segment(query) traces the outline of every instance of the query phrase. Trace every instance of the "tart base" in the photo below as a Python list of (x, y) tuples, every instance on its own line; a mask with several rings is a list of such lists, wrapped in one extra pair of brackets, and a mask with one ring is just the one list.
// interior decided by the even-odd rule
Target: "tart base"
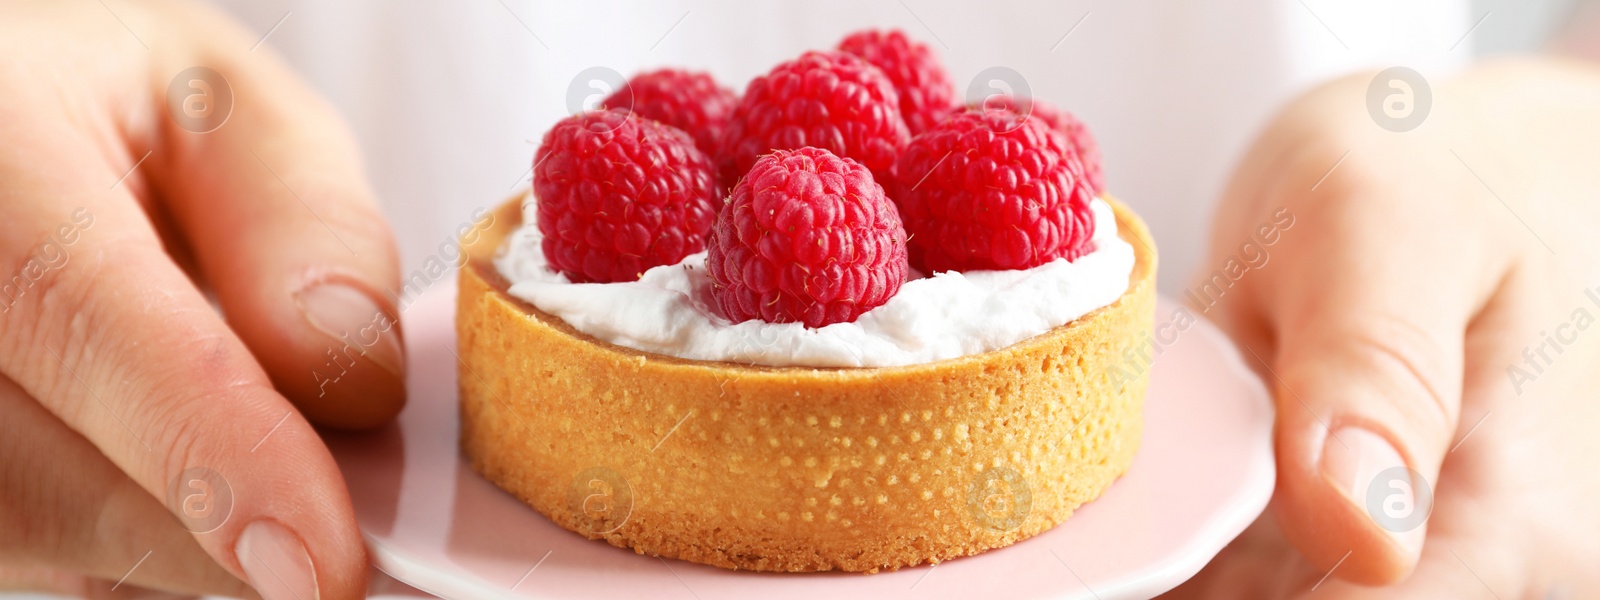
[(972, 555), (1031, 537), (1067, 519), (1077, 507), (1099, 496), (1129, 466), (1140, 442), (1146, 374), (1137, 355), (1148, 341), (1154, 312), (1156, 255), (1147, 228), (1131, 210), (1111, 198), (1121, 234), (1137, 251), (1128, 289), (1118, 301), (1053, 330), (1001, 350), (920, 365), (883, 368), (768, 367), (681, 359), (602, 343), (510, 294), (491, 257), (521, 220), (520, 197), (499, 207), (488, 230), (462, 244), (469, 260), (461, 270), (457, 314), (463, 451), (478, 472), (569, 531), (648, 554), (735, 569), (799, 572), (835, 570), (875, 572)]

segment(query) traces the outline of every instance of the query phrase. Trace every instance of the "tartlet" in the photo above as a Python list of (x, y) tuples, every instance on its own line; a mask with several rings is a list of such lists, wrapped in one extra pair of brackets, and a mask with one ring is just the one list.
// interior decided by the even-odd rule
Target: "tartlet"
[(972, 555), (1032, 537), (1067, 519), (1077, 507), (1098, 497), (1130, 464), (1141, 440), (1145, 372), (1125, 363), (1148, 337), (1154, 313), (1156, 253), (1145, 224), (1127, 207), (1110, 198), (1121, 235), (1136, 251), (1127, 289), (1119, 300), (1062, 326), (1000, 350), (919, 365), (881, 368), (772, 367), (680, 359), (601, 342), (510, 294), (492, 259), (506, 237), (522, 223), (521, 195), (496, 209), (492, 226), (462, 243), (467, 259), (460, 275), (457, 321), (460, 364), (461, 446), (475, 470), (564, 528), (646, 554), (736, 569), (797, 572), (837, 570), (874, 572)]

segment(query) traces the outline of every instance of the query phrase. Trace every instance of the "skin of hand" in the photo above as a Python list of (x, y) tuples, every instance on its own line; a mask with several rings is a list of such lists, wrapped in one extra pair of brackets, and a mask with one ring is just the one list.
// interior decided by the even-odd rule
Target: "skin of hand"
[[(131, 597), (147, 589), (308, 600), (363, 597), (367, 581), (367, 559), (344, 480), (312, 424), (341, 429), (371, 428), (389, 422), (404, 404), (404, 359), (393, 291), (399, 282), (395, 245), (362, 172), (354, 140), (335, 113), (248, 31), (204, 5), (185, 2), (51, 2), (0, 4), (0, 117), (0, 451), (0, 585), (98, 597)], [(220, 125), (201, 133), (194, 119), (218, 112)], [(204, 66), (216, 75), (183, 75)]]
[[(1600, 510), (1600, 435), (1600, 234), (1600, 72), (1593, 64), (1532, 57), (1481, 64), (1431, 88), (1431, 111), (1420, 126), (1404, 133), (1386, 130), (1367, 108), (1372, 72), (1330, 83), (1293, 102), (1263, 133), (1233, 177), (1215, 222), (1210, 262), (1220, 271), (1201, 274), (1183, 297), (1230, 333), (1276, 397), (1277, 489), (1266, 514), (1170, 598), (1600, 598)], [(1289, 216), (1293, 225), (1263, 239), (1264, 225)], [(1379, 80), (1383, 98), (1399, 92), (1390, 80)]]

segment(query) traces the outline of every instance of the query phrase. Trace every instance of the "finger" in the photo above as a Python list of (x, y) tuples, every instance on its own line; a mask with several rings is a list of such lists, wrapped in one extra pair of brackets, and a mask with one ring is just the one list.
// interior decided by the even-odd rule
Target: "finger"
[(1477, 598), (1558, 597), (1543, 591), (1525, 590), (1522, 579), (1513, 575), (1509, 559), (1516, 558), (1503, 551), (1505, 546), (1499, 543), (1475, 544), (1450, 535), (1432, 539), (1414, 573), (1403, 581), (1379, 588), (1361, 585), (1334, 577), (1327, 578), (1319, 587), (1299, 597), (1309, 600), (1397, 600), (1421, 598)]
[[(167, 78), (203, 64), (218, 75), (190, 75), (197, 82), (180, 84), (179, 118), (162, 118), (165, 152), (151, 160), (151, 172), (206, 281), (213, 288), (232, 329), (248, 345), (277, 386), (313, 423), (343, 429), (372, 428), (393, 418), (405, 403), (404, 359), (397, 313), (398, 268), (394, 241), (366, 181), (353, 139), (333, 110), (302, 83), (267, 47), (250, 48), (234, 24), (203, 9), (171, 14), (176, 26), (209, 33), (192, 52), (170, 53), (156, 67)], [(182, 111), (209, 110), (205, 118), (190, 118)]]
[(89, 443), (62, 423), (8, 379), (0, 376), (0, 449), (5, 464), (0, 470), (0, 563), (42, 565), (47, 569), (36, 574), (36, 586), (63, 593), (80, 592), (56, 589), (59, 583), (87, 589), (140, 587), (192, 594), (248, 595), (246, 585), (216, 564), (163, 505), (123, 474)]
[[(136, 158), (125, 153), (109, 161), (88, 159), (100, 152), (87, 137), (30, 134), (30, 153), (0, 161), (0, 176), (21, 199), (3, 225), (18, 235), (0, 236), (0, 254), (7, 264), (36, 264), (38, 239), (68, 238), (49, 252), (59, 260), (21, 269), (28, 286), (1, 314), (0, 370), (95, 447), (148, 493), (161, 499), (189, 468), (205, 469), (227, 482), (234, 500), (231, 516), (213, 530), (194, 537), (211, 558), (268, 598), (346, 598), (361, 595), (365, 581), (365, 552), (338, 468), (308, 422), (276, 390), (249, 352), (165, 253), (124, 185), (107, 192), (105, 188), (133, 168)], [(182, 520), (189, 517), (171, 503), (166, 507)]]
[(371, 573), (369, 591), (373, 596), (398, 597), (435, 598), (432, 595), (412, 587), (395, 579), (380, 570), (373, 569)]
[[(1595, 597), (1600, 594), (1600, 573), (1593, 568), (1600, 551), (1589, 532), (1600, 531), (1600, 517), (1590, 507), (1593, 494), (1575, 492), (1594, 480), (1581, 474), (1592, 473), (1593, 457), (1600, 456), (1600, 439), (1593, 434), (1593, 423), (1600, 423), (1600, 407), (1592, 394), (1600, 380), (1593, 366), (1600, 363), (1600, 341), (1586, 334), (1600, 289), (1554, 291), (1547, 282), (1556, 279), (1542, 270), (1562, 267), (1538, 263), (1518, 266), (1468, 330), (1462, 418), (1442, 476), (1452, 482), (1433, 521), (1455, 523), (1478, 541), (1477, 548), (1457, 546), (1457, 552), (1503, 596), (1554, 597)], [(1494, 580), (1503, 574), (1516, 574), (1526, 581)]]
[[(1329, 179), (1327, 199), (1296, 204), (1297, 219), (1317, 225), (1285, 237), (1278, 252), (1288, 266), (1263, 270), (1246, 296), (1270, 321), (1277, 353), (1258, 357), (1269, 363), (1279, 408), (1276, 438), (1279, 472), (1277, 499), (1284, 533), (1316, 567), (1327, 570), (1340, 563), (1339, 576), (1365, 584), (1389, 583), (1406, 576), (1421, 552), (1437, 474), (1454, 434), (1460, 409), (1464, 331), (1506, 270), (1507, 261), (1480, 240), (1463, 239), (1446, 250), (1426, 243), (1404, 244), (1415, 237), (1406, 224), (1431, 222), (1441, 230), (1478, 230), (1460, 216), (1412, 214), (1428, 204), (1404, 201), (1408, 189), (1377, 201), (1363, 196), (1372, 190), (1344, 187), (1350, 180)], [(1372, 207), (1383, 207), (1384, 215), (1374, 216)]]
[(179, 600), (198, 598), (196, 596), (153, 590), (133, 585), (89, 577), (79, 574), (43, 567), (0, 567), (0, 592), (12, 591), (45, 593), (89, 600)]

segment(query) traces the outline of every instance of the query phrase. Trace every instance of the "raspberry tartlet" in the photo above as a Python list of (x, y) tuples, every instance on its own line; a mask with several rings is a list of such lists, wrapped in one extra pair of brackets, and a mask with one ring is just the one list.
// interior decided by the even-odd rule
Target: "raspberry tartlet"
[[(793, 572), (837, 570), (872, 572), (965, 557), (1045, 532), (1100, 495), (1131, 463), (1142, 433), (1143, 361), (1155, 300), (1156, 251), (1143, 222), (1122, 203), (1092, 190), (1082, 158), (1066, 136), (1043, 123), (990, 114), (951, 117), (907, 139), (905, 125), (863, 127), (877, 119), (849, 113), (841, 130), (889, 132), (870, 153), (854, 142), (831, 148), (739, 130), (750, 109), (780, 96), (804, 108), (845, 87), (872, 111), (897, 111), (893, 89), (876, 68), (842, 54), (810, 55), (792, 65), (835, 84), (747, 91), (719, 147), (743, 153), (716, 159), (732, 189), (707, 209), (701, 187), (711, 168), (687, 133), (630, 112), (626, 129), (612, 116), (581, 114), (563, 121), (537, 152), (565, 187), (535, 188), (496, 208), (492, 226), (464, 239), (457, 314), (463, 450), (479, 473), (568, 530), (646, 554), (736, 569)], [(642, 230), (683, 236), (666, 259), (633, 237)], [(611, 258), (572, 262), (560, 256), (577, 245)], [(918, 235), (950, 237), (934, 253)], [(811, 121), (812, 131), (829, 131), (839, 121)], [(933, 154), (967, 155), (967, 163)]]

